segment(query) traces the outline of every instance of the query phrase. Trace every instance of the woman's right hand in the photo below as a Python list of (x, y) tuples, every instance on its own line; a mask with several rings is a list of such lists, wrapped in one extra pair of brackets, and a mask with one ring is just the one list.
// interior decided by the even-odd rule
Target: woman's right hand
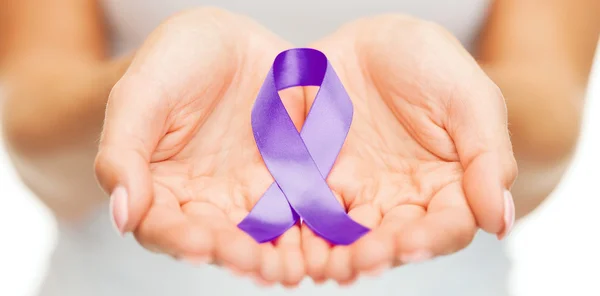
[[(275, 56), (290, 45), (249, 19), (216, 9), (205, 8), (183, 13), (168, 20), (153, 32), (136, 55), (128, 71), (112, 90), (108, 103), (104, 127), (96, 162), (96, 174), (104, 190), (111, 194), (111, 209), (117, 229), (122, 233), (132, 232), (140, 244), (151, 250), (189, 261), (221, 264), (262, 281), (296, 285), (305, 274), (298, 226), (294, 226), (273, 244), (259, 244), (236, 227), (273, 181), (263, 162), (254, 142), (249, 117), (253, 102)], [(296, 125), (301, 126), (305, 112), (303, 90), (296, 88), (282, 92), (283, 101)]]

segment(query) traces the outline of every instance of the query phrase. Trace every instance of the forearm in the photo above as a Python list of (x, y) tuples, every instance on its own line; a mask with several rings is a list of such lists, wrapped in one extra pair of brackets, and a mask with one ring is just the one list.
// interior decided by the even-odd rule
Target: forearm
[(5, 135), (11, 148), (20, 154), (25, 154), (29, 157), (43, 156), (55, 151), (93, 143), (97, 140), (103, 118), (106, 101), (111, 88), (121, 75), (127, 64), (123, 61), (108, 62), (90, 61), (74, 62), (65, 60), (48, 62), (38, 61), (23, 61), (5, 68), (0, 79), (5, 97), (2, 120)]
[(519, 167), (519, 176), (512, 190), (515, 198), (517, 216), (522, 216), (530, 212), (546, 198), (558, 184), (570, 161), (578, 138), (586, 86), (600, 30), (600, 2), (596, 0), (495, 0), (493, 4), (487, 23), (480, 35), (477, 58), (489, 75), (502, 90), (508, 107), (508, 122), (515, 154)]
[(517, 217), (522, 217), (533, 210), (550, 194), (560, 181), (569, 164), (578, 140), (585, 90), (585, 86), (574, 80), (566, 79), (563, 74), (554, 75), (553, 72), (541, 65), (528, 66), (524, 63), (518, 65), (514, 64), (490, 64), (483, 66), (488, 74), (501, 89), (506, 100), (508, 111), (508, 123), (516, 159), (519, 165), (519, 176), (512, 189), (516, 205)]
[(18, 61), (3, 68), (2, 82), (5, 99), (1, 117), (6, 146), (13, 161), (24, 182), (60, 217), (69, 219), (79, 217), (103, 197), (95, 182), (92, 168), (98, 139), (102, 124), (107, 97), (112, 87), (121, 76), (128, 64), (127, 60), (103, 62), (64, 61), (59, 62), (48, 58), (52, 62)]

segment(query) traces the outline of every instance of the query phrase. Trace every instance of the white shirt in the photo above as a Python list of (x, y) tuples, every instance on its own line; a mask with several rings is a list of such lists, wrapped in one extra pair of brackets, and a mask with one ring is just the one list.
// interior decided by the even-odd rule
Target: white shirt
[[(493, 236), (480, 233), (468, 248), (456, 254), (420, 264), (396, 268), (375, 279), (360, 279), (354, 286), (343, 288), (332, 282), (317, 287), (307, 278), (296, 290), (286, 290), (281, 287), (259, 288), (249, 280), (232, 277), (226, 271), (212, 266), (192, 267), (163, 256), (149, 253), (129, 237), (122, 239), (112, 229), (107, 207), (103, 207), (85, 224), (75, 229), (60, 226), (60, 233), (48, 274), (41, 291), (41, 296), (139, 296), (266, 295), (354, 295), (453, 296), (507, 296), (507, 276), (509, 264), (501, 243)], [(325, 0), (278, 1), (258, 0), (193, 1), (189, 0), (103, 0), (110, 27), (115, 54), (131, 51), (139, 46), (150, 32), (165, 18), (183, 9), (205, 5), (213, 5), (249, 15), (284, 38), (300, 46), (331, 33), (342, 24), (362, 16), (391, 12), (400, 12), (437, 22), (451, 31), (470, 50), (485, 18), (489, 2), (482, 0), (439, 1), (431, 0), (347, 0), (343, 1)]]

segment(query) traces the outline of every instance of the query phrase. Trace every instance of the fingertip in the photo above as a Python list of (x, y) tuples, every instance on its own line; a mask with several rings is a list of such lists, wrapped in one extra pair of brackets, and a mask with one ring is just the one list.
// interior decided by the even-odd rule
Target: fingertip
[(374, 269), (392, 261), (394, 252), (395, 244), (393, 240), (394, 234), (383, 229), (376, 229), (362, 238), (353, 245), (351, 247), (351, 259), (353, 268), (360, 272)]
[(337, 283), (342, 287), (350, 287), (357, 282), (358, 278), (358, 276), (359, 275), (355, 274), (350, 278), (339, 282)]
[(396, 243), (398, 247), (396, 251), (396, 255), (400, 260), (400, 262), (405, 263), (405, 261), (401, 258), (407, 254), (430, 252), (434, 244), (435, 246), (435, 238), (430, 231), (428, 231), (423, 223), (424, 219), (420, 219), (420, 220), (407, 226), (402, 232), (397, 235), (396, 239)]
[(325, 273), (326, 277), (333, 279), (339, 283), (348, 282), (355, 274), (354, 268), (352, 268), (350, 256), (351, 254), (349, 246), (335, 246), (332, 250), (327, 265), (326, 271)]
[(361, 272), (361, 276), (362, 275), (370, 277), (377, 277), (381, 276), (384, 272), (388, 270), (392, 267), (392, 263), (390, 262), (385, 262), (375, 266), (369, 269), (367, 269)]
[(283, 281), (284, 285), (288, 285), (292, 287), (296, 286), (300, 283), (306, 272), (303, 258), (302, 253), (299, 249), (295, 248), (289, 248), (284, 251), (285, 276)]
[(501, 232), (497, 234), (498, 239), (501, 240), (510, 233), (514, 225), (515, 221), (515, 207), (513, 198), (511, 192), (505, 189), (504, 196), (504, 228)]
[(265, 243), (261, 245), (261, 255), (262, 261), (259, 275), (266, 281), (269, 282), (282, 282), (283, 268), (282, 259), (279, 252), (275, 249), (273, 245), (269, 243)]
[(134, 232), (135, 237), (140, 244), (148, 249), (168, 254), (176, 258), (189, 258), (193, 261), (198, 258), (206, 258), (211, 262), (214, 258), (214, 249), (215, 245), (214, 236), (209, 225), (189, 221), (182, 213), (175, 209), (163, 206), (152, 207), (144, 220)]
[(262, 287), (270, 287), (274, 285), (275, 283), (276, 282), (266, 280), (262, 277), (258, 275), (254, 274), (251, 274), (250, 276), (256, 285)]
[(501, 232), (504, 228), (504, 195), (505, 187), (502, 180), (501, 171), (497, 157), (490, 153), (486, 153), (479, 156), (473, 160), (464, 172), (463, 183), (464, 192), (471, 209), (479, 227), (489, 233), (496, 234)]
[[(355, 253), (353, 255), (354, 263), (359, 271), (368, 271), (379, 268), (382, 266), (395, 266), (399, 264), (398, 258), (398, 254), (404, 246), (402, 242), (401, 237), (405, 231), (405, 229), (426, 215), (426, 211), (422, 206), (407, 204), (405, 205), (399, 205), (385, 212), (382, 220), (379, 226), (370, 233), (365, 236), (356, 247)], [(372, 249), (378, 251), (373, 253)]]
[(122, 186), (118, 185), (113, 191), (110, 197), (109, 209), (111, 218), (112, 218), (113, 226), (120, 236), (124, 236), (128, 229), (127, 230), (128, 215), (129, 217), (128, 195), (126, 189)]
[(287, 287), (294, 287), (298, 285), (306, 273), (305, 260), (301, 248), (302, 243), (300, 225), (298, 224), (291, 228), (275, 241), (275, 247), (279, 253), (283, 263), (283, 273), (282, 284)]
[(139, 224), (150, 208), (154, 196), (154, 192), (148, 162), (137, 153), (125, 150), (120, 150), (115, 147), (105, 147), (100, 149), (95, 161), (94, 167), (97, 180), (103, 190), (110, 195), (110, 209), (116, 228), (123, 234), (134, 230)]
[(218, 234), (216, 254), (220, 262), (231, 266), (235, 266), (244, 272), (253, 273), (259, 272), (261, 257), (260, 246), (252, 238), (240, 230), (236, 228), (234, 229), (220, 229)]
[(180, 256), (175, 258), (179, 259), (178, 260), (186, 263), (192, 266), (200, 266), (208, 264), (209, 264), (213, 261), (207, 256)]
[(391, 258), (393, 251), (393, 244), (389, 236), (384, 236), (386, 228), (379, 228), (382, 219), (381, 210), (370, 204), (366, 204), (357, 206), (349, 211), (349, 215), (357, 222), (371, 230), (350, 246), (351, 258), (351, 266), (358, 271), (371, 268)]
[(469, 208), (466, 205), (442, 209), (436, 212), (430, 212), (422, 218), (408, 225), (397, 237), (397, 257), (401, 263), (416, 263), (431, 259), (436, 256), (441, 256), (450, 254), (461, 250), (469, 245), (475, 236), (477, 229), (474, 219), (467, 209)]
[(313, 231), (304, 223), (301, 230), (302, 232), (302, 249), (304, 253), (306, 265), (306, 272), (315, 282), (320, 283), (324, 282), (327, 278), (325, 276), (325, 271), (330, 253), (331, 247), (327, 242), (315, 235)]

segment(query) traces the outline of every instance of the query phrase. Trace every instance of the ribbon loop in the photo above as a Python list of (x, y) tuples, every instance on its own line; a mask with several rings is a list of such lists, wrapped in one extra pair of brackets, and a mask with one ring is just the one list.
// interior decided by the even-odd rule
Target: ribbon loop
[[(260, 243), (269, 241), (279, 236), (296, 223), (300, 217), (315, 233), (334, 244), (350, 244), (369, 231), (369, 229), (352, 220), (336, 199), (325, 180), (331, 170), (349, 131), (353, 113), (352, 103), (341, 82), (323, 53), (314, 49), (302, 48), (284, 51), (278, 55), (259, 92), (251, 114), (251, 122), (257, 146), (268, 169), (275, 180), (248, 215), (238, 226)], [(296, 129), (280, 98), (278, 91), (295, 86), (321, 86), (300, 133)]]

